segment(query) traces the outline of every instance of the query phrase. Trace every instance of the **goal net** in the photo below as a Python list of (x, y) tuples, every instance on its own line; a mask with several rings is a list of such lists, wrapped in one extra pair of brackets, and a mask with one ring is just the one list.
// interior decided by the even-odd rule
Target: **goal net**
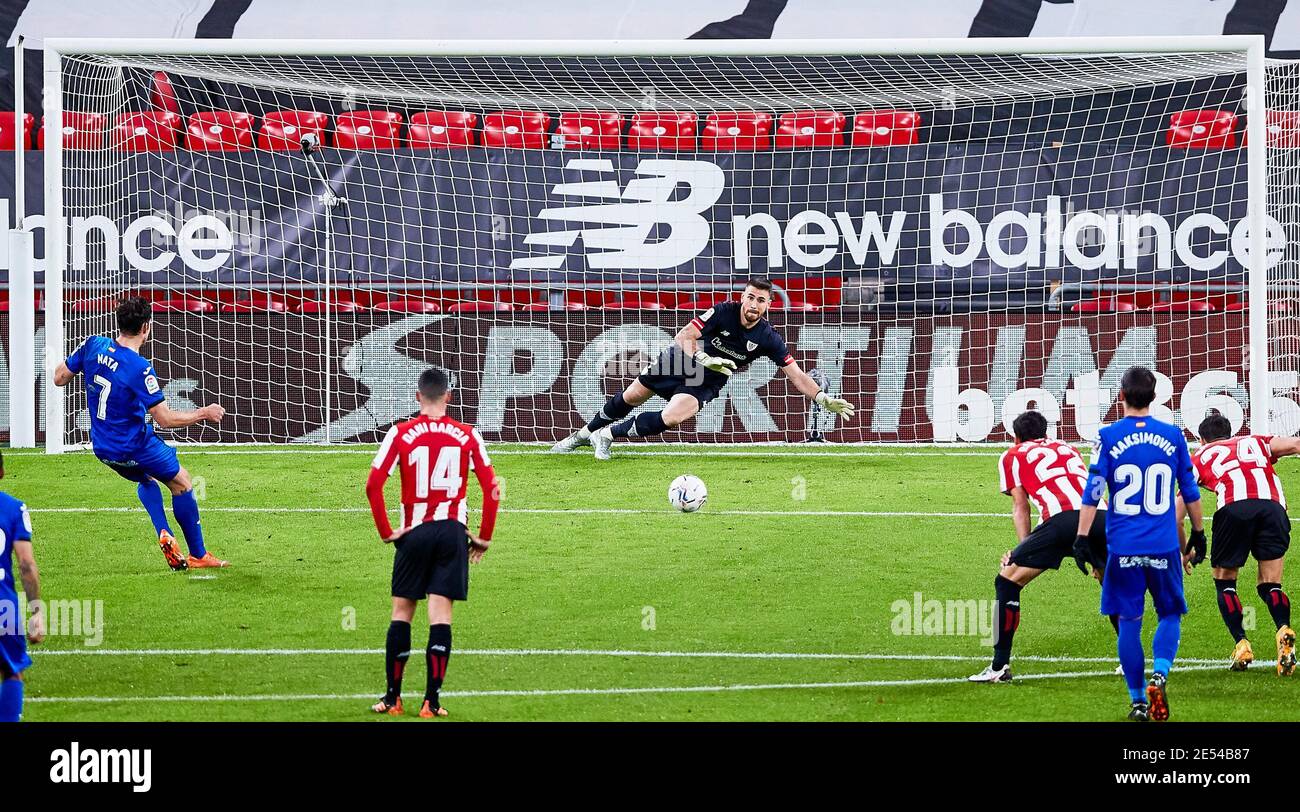
[[(851, 424), (815, 411), (766, 357), (733, 376), (721, 395), (666, 441), (799, 442), (817, 432), (833, 442), (1008, 442), (1011, 419), (1030, 406), (1045, 412), (1057, 437), (1086, 441), (1110, 418), (1122, 370), (1143, 363), (1158, 371), (1160, 414), (1192, 429), (1210, 408), (1226, 413), (1235, 425), (1300, 430), (1293, 392), (1300, 363), (1300, 331), (1284, 309), (1295, 299), (1297, 198), (1292, 148), (1300, 144), (1300, 83), (1290, 66), (1273, 67), (1264, 104), (1262, 62), (1243, 37), (1194, 40), (953, 42), (952, 52), (878, 53), (879, 43), (645, 43), (622, 55), (590, 45), (522, 55), (501, 42), (447, 46), (213, 42), (51, 43), (45, 134), (47, 223), (55, 223), (42, 258), (48, 354), (66, 354), (90, 334), (113, 333), (113, 305), (127, 294), (149, 297), (157, 314), (147, 350), (175, 408), (220, 401), (228, 419), (172, 433), (181, 442), (371, 442), (414, 409), (414, 378), (428, 364), (452, 371), (457, 413), (495, 441), (553, 442), (585, 422), (703, 309), (734, 296), (752, 274), (775, 284), (770, 320), (800, 363), (859, 408)], [(50, 448), (89, 440), (85, 395), (47, 389)], [(1252, 248), (1269, 252), (1268, 279), (1250, 274)]]

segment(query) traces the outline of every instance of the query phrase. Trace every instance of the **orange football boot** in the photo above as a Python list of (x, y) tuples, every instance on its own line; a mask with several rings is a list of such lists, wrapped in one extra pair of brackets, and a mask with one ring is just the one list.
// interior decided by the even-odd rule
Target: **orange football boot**
[(446, 709), (441, 707), (432, 707), (429, 701), (425, 699), (418, 715), (421, 718), (431, 718), (446, 717), (449, 715)]
[(203, 568), (223, 568), (229, 566), (229, 562), (217, 558), (210, 552), (206, 552), (204, 556), (196, 559), (193, 555), (187, 556), (187, 561), (188, 567), (192, 569)]
[(187, 559), (180, 551), (176, 538), (166, 530), (159, 532), (158, 542), (168, 565), (174, 571), (181, 571), (192, 565)]

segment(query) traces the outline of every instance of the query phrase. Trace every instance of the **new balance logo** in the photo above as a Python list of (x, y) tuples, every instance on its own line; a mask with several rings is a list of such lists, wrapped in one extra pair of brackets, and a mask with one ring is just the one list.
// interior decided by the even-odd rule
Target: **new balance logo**
[[(707, 248), (712, 235), (709, 221), (702, 214), (717, 202), (725, 188), (725, 175), (717, 165), (706, 161), (663, 159), (642, 159), (635, 169), (636, 176), (621, 190), (613, 162), (607, 159), (570, 159), (565, 171), (578, 174), (581, 180), (558, 183), (550, 193), (565, 200), (561, 205), (548, 207), (539, 212), (536, 219), (559, 224), (561, 229), (529, 233), (524, 244), (555, 249), (571, 249), (581, 236), (587, 266), (593, 269), (662, 270), (676, 267), (699, 256)], [(511, 260), (510, 269), (554, 269), (562, 267), (568, 252), (561, 250), (541, 256), (522, 257)], [(676, 192), (682, 184), (687, 188), (684, 194)]]

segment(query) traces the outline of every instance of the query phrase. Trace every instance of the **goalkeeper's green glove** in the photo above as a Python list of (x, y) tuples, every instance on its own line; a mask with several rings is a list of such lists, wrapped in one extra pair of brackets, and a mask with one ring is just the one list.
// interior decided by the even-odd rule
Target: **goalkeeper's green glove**
[(814, 401), (828, 411), (842, 417), (847, 421), (852, 419), (855, 414), (855, 410), (852, 404), (848, 401), (843, 399), (830, 396), (825, 391), (821, 391), (815, 396)]
[(729, 376), (736, 370), (736, 363), (730, 359), (712, 356), (701, 350), (695, 353), (694, 358), (699, 364), (710, 370), (724, 375)]

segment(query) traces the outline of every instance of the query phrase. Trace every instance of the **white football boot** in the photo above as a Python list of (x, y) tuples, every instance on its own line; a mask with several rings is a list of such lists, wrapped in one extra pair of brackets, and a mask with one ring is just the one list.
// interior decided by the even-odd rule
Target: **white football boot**
[(1009, 664), (999, 669), (993, 669), (991, 665), (986, 667), (979, 673), (968, 677), (968, 681), (979, 683), (999, 683), (1012, 681), (1012, 674)]
[(606, 461), (611, 459), (611, 448), (614, 441), (611, 428), (605, 427), (592, 434), (591, 441), (594, 451), (594, 456), (596, 460)]
[(591, 445), (590, 434), (585, 437), (581, 436), (581, 431), (580, 429), (557, 443), (550, 449), (550, 453), (568, 453), (573, 451), (580, 447)]

